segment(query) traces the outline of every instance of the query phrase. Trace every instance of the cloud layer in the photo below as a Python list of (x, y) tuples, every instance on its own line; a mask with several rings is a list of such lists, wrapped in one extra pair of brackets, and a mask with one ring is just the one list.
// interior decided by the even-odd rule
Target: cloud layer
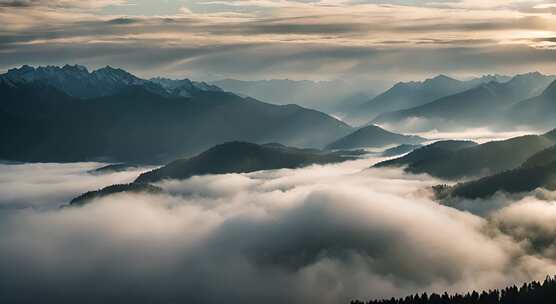
[[(406, 175), (399, 170), (380, 170), (367, 168), (378, 159), (371, 158), (334, 165), (316, 166), (301, 169), (196, 177), (183, 181), (167, 181), (159, 184), (168, 193), (155, 195), (139, 194), (119, 194), (100, 199), (82, 208), (23, 209), (8, 207), (0, 210), (0, 291), (9, 302), (52, 301), (90, 303), (109, 301), (141, 303), (146, 302), (241, 302), (302, 303), (309, 302), (340, 303), (355, 298), (374, 298), (397, 296), (426, 291), (462, 291), (493, 288), (533, 279), (540, 279), (556, 271), (556, 258), (552, 244), (554, 204), (549, 194), (507, 200), (513, 204), (498, 205), (480, 216), (431, 201), (429, 187), (440, 182), (427, 176)], [(69, 187), (34, 187), (36, 196), (52, 197), (52, 193), (67, 193), (56, 198), (64, 203), (79, 189), (70, 183), (91, 165), (74, 165), (71, 170), (54, 166), (43, 168), (50, 184)], [(0, 185), (36, 185), (36, 165), (22, 165), (10, 180), (0, 180)], [(112, 181), (114, 176), (94, 176), (96, 186)]]
[(172, 0), (156, 6), (150, 1), (100, 1), (58, 0), (26, 1), (9, 0), (0, 2), (0, 17), (3, 23), (0, 33), (0, 70), (27, 63), (34, 64), (84, 63), (94, 67), (109, 64), (122, 66), (146, 76), (157, 74), (206, 78), (270, 78), (274, 77), (327, 78), (366, 77), (380, 79), (386, 77), (396, 80), (442, 73), (465, 75), (496, 72), (514, 73), (536, 69), (549, 73), (556, 72), (554, 46), (554, 1), (477, 1), (473, 0), (451, 1), (365, 1), (331, 0), (300, 1), (286, 0), (211, 1), (197, 0), (182, 1)]

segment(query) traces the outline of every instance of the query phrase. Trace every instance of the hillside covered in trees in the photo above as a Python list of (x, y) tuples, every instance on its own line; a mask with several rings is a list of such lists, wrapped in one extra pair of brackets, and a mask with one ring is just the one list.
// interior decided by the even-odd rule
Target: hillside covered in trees
[(547, 277), (544, 282), (538, 282), (524, 283), (521, 287), (513, 286), (498, 290), (494, 290), (484, 291), (480, 293), (475, 291), (465, 294), (459, 294), (449, 295), (447, 292), (441, 295), (434, 293), (430, 295), (426, 293), (419, 295), (411, 295), (404, 298), (393, 299), (372, 300), (365, 302), (358, 300), (351, 301), (351, 304), (543, 304), (554, 303), (556, 298), (556, 276), (551, 278)]

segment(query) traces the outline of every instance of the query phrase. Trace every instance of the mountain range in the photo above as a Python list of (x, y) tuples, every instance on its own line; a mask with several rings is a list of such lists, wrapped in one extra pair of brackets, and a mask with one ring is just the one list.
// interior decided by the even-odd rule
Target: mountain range
[(553, 82), (541, 95), (517, 103), (512, 106), (507, 114), (512, 123), (516, 125), (533, 126), (541, 128), (553, 128), (556, 122), (556, 116), (553, 114), (556, 113), (556, 82)]
[(529, 135), (517, 137), (501, 141), (493, 141), (478, 145), (472, 142), (460, 141), (441, 141), (416, 150), (402, 157), (378, 163), (374, 167), (404, 167), (405, 171), (418, 174), (424, 173), (441, 178), (454, 180), (486, 176), (513, 169), (519, 166), (532, 156), (537, 153), (556, 144), (556, 131), (552, 131), (542, 135)]
[(321, 147), (353, 131), (350, 126), (323, 113), (294, 105), (274, 105), (226, 92), (212, 85), (186, 80), (173, 81), (164, 79), (144, 80), (120, 69), (106, 68), (91, 72), (81, 67), (67, 65), (63, 67), (32, 68), (27, 66), (12, 70), (0, 76), (0, 140), (2, 144), (0, 159), (19, 161), (63, 162), (97, 160), (116, 162), (140, 162), (159, 163), (180, 157), (193, 155), (219, 143), (236, 140), (248, 141), (257, 143), (274, 142), (303, 147)]
[(491, 81), (502, 82), (509, 80), (509, 76), (495, 75), (488, 75), (464, 81), (459, 80), (443, 75), (438, 76), (422, 81), (400, 82), (395, 85), (383, 93), (353, 109), (348, 115), (348, 119), (363, 121), (367, 122), (383, 113), (397, 111), (411, 108), (423, 105), (433, 101), (439, 98), (459, 93)]
[(211, 83), (227, 91), (235, 93), (242, 96), (248, 96), (278, 105), (295, 104), (325, 112), (331, 114), (336, 114), (340, 115), (365, 102), (374, 97), (375, 93), (376, 87), (368, 84), (362, 84), (340, 80), (329, 81), (292, 80), (288, 79), (256, 80), (251, 81), (231, 79), (222, 79)]
[[(503, 126), (514, 126), (518, 120), (512, 117), (518, 118), (524, 124), (530, 125), (540, 118), (541, 112), (546, 109), (547, 100), (554, 100), (551, 83), (556, 80), (556, 76), (547, 76), (536, 72), (516, 76), (506, 82), (500, 82), (492, 81), (484, 83), (459, 93), (442, 97), (431, 102), (404, 110), (382, 113), (371, 122), (371, 123), (388, 126), (396, 130), (407, 131), (421, 131), (433, 129), (460, 129), (464, 127)], [(524, 103), (519, 102), (539, 95), (542, 96)]]

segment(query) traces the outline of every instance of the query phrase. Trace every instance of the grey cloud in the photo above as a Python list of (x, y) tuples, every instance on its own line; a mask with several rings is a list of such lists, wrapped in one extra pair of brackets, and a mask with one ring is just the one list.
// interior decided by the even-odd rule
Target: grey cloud
[[(77, 302), (90, 303), (117, 301), (134, 303), (155, 302), (242, 302), (299, 303), (312, 302), (331, 303), (346, 302), (353, 298), (390, 297), (425, 291), (466, 291), (473, 288), (493, 288), (518, 281), (543, 277), (555, 268), (556, 262), (544, 251), (532, 251), (509, 234), (498, 232), (503, 223), (521, 226), (509, 216), (499, 216), (493, 221), (437, 204), (429, 199), (428, 187), (439, 182), (426, 176), (405, 175), (399, 170), (364, 169), (376, 160), (370, 159), (301, 169), (197, 177), (182, 181), (168, 181), (158, 184), (169, 192), (163, 195), (121, 194), (106, 197), (81, 208), (52, 209), (47, 211), (3, 209), (0, 214), (0, 292), (8, 302), (34, 302), (39, 294), (43, 303)], [(32, 185), (34, 168), (30, 165), (25, 172), (0, 180), (0, 184), (15, 182)], [(54, 180), (65, 181), (74, 177), (62, 167), (59, 174), (50, 174)], [(40, 190), (46, 195), (57, 190), (44, 187)]]
[(93, 163), (53, 164), (0, 164), (0, 210), (14, 208), (19, 209), (32, 208), (56, 208), (66, 203), (78, 194), (108, 186), (112, 184), (131, 182), (140, 173), (147, 169), (141, 169), (98, 176), (87, 173), (91, 170), (102, 166), (105, 164)]
[[(251, 21), (208, 22), (197, 16), (181, 17), (122, 17), (107, 19), (76, 21), (54, 21), (48, 24), (38, 24), (24, 30), (0, 30), (0, 70), (23, 64), (52, 64), (81, 63), (95, 66), (110, 64), (128, 68), (135, 72), (152, 76), (160, 73), (169, 76), (186, 74), (199, 77), (269, 78), (276, 77), (313, 78), (325, 75), (329, 78), (343, 78), (364, 75), (397, 79), (411, 75), (428, 76), (435, 73), (464, 73), (521, 72), (527, 64), (551, 68), (554, 56), (551, 50), (540, 50), (521, 45), (500, 46), (497, 39), (485, 39), (439, 38), (437, 34), (444, 31), (467, 32), (474, 31), (537, 30), (546, 28), (548, 22), (541, 17), (529, 17), (491, 21), (449, 23), (433, 18), (417, 20), (411, 25), (390, 24), (371, 20), (367, 23), (357, 21), (336, 21), (324, 20), (315, 25), (315, 16), (268, 18)], [(370, 34), (395, 37), (423, 32), (420, 36), (407, 39), (381, 39), (363, 46), (348, 43), (341, 45), (334, 41), (340, 38), (352, 39)], [(295, 33), (296, 37), (267, 40), (264, 35)], [(248, 42), (237, 37), (249, 37)]]

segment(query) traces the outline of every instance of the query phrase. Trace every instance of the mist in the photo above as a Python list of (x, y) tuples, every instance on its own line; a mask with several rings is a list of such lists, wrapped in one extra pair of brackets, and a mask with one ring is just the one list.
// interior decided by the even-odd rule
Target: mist
[(408, 175), (397, 169), (368, 169), (381, 158), (372, 157), (334, 165), (314, 166), (301, 169), (264, 171), (251, 173), (201, 176), (182, 181), (165, 181), (156, 185), (165, 189), (164, 194), (118, 194), (105, 197), (79, 208), (58, 208), (74, 196), (104, 185), (132, 180), (137, 171), (100, 175), (86, 173), (99, 164), (43, 165), (3, 165), (0, 183), (2, 207), (0, 218), (0, 293), (7, 302), (67, 302), (94, 303), (109, 301), (141, 303), (186, 301), (195, 303), (238, 302), (302, 303), (306, 302), (343, 303), (356, 298), (379, 298), (405, 295), (416, 292), (450, 292), (488, 289), (545, 277), (556, 272), (556, 256), (551, 240), (556, 233), (553, 222), (556, 208), (551, 193), (506, 199), (486, 212), (474, 212), (461, 203), (456, 209), (433, 201), (430, 186), (444, 182), (425, 175)]

